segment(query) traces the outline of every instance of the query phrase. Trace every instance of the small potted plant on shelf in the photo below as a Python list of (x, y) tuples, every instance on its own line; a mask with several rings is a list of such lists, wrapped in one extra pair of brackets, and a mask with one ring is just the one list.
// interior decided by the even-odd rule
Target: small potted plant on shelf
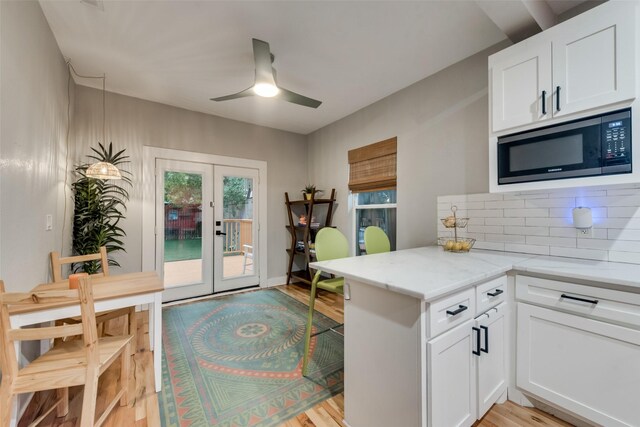
[(308, 184), (300, 191), (303, 193), (306, 200), (311, 200), (311, 199), (314, 194), (318, 194), (318, 195), (322, 194), (322, 190), (317, 190), (315, 186), (315, 185)]

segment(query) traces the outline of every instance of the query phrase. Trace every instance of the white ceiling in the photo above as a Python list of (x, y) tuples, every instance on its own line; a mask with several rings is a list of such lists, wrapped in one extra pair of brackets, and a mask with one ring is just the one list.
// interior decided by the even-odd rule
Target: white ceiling
[[(135, 97), (256, 124), (306, 134), (335, 121), (506, 38), (504, 34), (473, 1), (250, 1), (103, 1), (102, 9), (79, 1), (59, 1), (41, 0), (42, 8), (64, 56), (70, 59), (80, 75), (107, 75), (107, 90)], [(251, 38), (268, 41), (274, 54), (279, 84), (286, 88), (324, 102), (317, 110), (274, 99), (251, 97), (222, 102), (212, 102), (209, 98), (235, 93), (252, 85), (255, 78)], [(78, 84), (101, 88), (100, 80), (75, 79)]]

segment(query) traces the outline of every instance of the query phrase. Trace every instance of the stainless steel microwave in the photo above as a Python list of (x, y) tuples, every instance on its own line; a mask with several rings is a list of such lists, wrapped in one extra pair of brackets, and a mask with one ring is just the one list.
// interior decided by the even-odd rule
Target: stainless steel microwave
[(510, 135), (498, 138), (498, 185), (506, 184), (628, 173), (632, 173), (632, 156), (631, 109), (625, 109), (600, 115)]

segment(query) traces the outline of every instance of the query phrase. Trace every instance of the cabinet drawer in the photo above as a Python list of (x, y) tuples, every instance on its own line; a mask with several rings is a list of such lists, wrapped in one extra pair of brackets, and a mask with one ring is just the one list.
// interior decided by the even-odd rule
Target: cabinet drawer
[(640, 327), (640, 294), (625, 292), (603, 288), (528, 276), (516, 275), (516, 298), (520, 301), (527, 302), (575, 313), (602, 320), (606, 320)]
[(482, 313), (506, 300), (507, 280), (507, 276), (502, 276), (477, 286), (476, 291), (476, 307), (478, 313)]
[(436, 301), (429, 306), (429, 336), (426, 338), (434, 337), (470, 319), (474, 318), (475, 314), (475, 288), (470, 288)]

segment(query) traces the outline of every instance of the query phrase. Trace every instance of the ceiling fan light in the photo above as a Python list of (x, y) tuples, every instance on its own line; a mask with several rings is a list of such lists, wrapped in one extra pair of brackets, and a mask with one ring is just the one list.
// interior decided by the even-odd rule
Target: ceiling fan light
[(118, 168), (114, 165), (110, 163), (106, 162), (98, 162), (89, 166), (86, 171), (85, 175), (90, 178), (100, 179), (105, 180), (117, 180), (122, 179), (121, 173)]
[(268, 83), (256, 83), (253, 88), (256, 95), (263, 97), (272, 97), (276, 96), (279, 92), (278, 87), (272, 84)]

